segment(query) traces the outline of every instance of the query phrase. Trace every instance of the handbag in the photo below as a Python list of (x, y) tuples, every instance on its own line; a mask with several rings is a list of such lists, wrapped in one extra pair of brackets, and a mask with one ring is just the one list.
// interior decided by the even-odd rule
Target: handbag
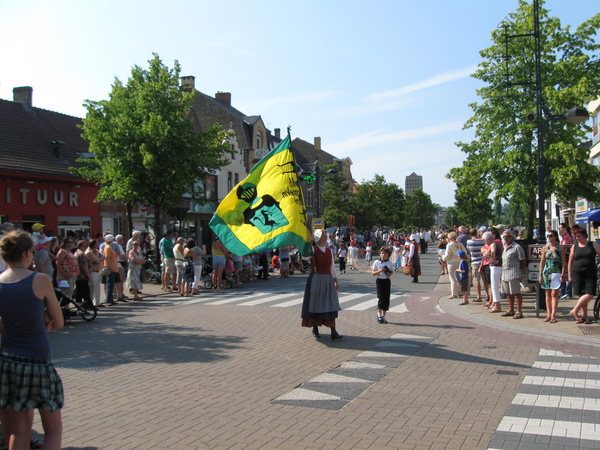
[(111, 274), (112, 272), (112, 270), (107, 266), (103, 266), (100, 270), (100, 272), (99, 272), (101, 276), (107, 276)]
[(404, 266), (403, 269), (403, 273), (407, 275), (409, 275), (411, 271), (411, 268), (407, 266)]

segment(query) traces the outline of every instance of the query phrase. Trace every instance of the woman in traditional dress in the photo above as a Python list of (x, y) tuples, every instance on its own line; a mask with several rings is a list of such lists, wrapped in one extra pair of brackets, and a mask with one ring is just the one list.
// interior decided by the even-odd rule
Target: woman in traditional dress
[(338, 295), (339, 289), (333, 253), (327, 246), (327, 235), (322, 229), (316, 229), (313, 235), (316, 243), (313, 247), (313, 255), (311, 259), (310, 272), (306, 285), (301, 317), (303, 327), (312, 327), (312, 333), (315, 338), (320, 338), (318, 327), (325, 326), (331, 328), (331, 340), (344, 338), (336, 332), (335, 321), (341, 308), (339, 302)]
[(420, 259), (418, 248), (418, 243), (413, 239), (406, 242), (411, 242), (409, 249), (408, 257), (407, 262), (408, 260), (408, 265), (410, 269), (410, 274), (413, 278), (410, 283), (417, 283), (419, 282), (418, 278), (421, 274), (421, 270)]
[(545, 289), (545, 298), (547, 313), (547, 317), (544, 322), (556, 323), (556, 314), (560, 287), (564, 279), (567, 268), (566, 248), (558, 243), (558, 232), (554, 230), (546, 233), (548, 244), (543, 247), (540, 265), (541, 270), (539, 280), (542, 289)]

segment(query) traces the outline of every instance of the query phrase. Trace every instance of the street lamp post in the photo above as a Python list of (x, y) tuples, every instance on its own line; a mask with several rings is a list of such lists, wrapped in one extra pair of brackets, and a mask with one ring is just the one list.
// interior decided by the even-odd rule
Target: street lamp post
[[(570, 108), (566, 113), (544, 117), (545, 112), (545, 106), (543, 96), (543, 88), (541, 78), (541, 42), (539, 12), (539, 0), (534, 0), (533, 5), (534, 10), (535, 70), (536, 107), (537, 129), (538, 176), (538, 244), (546, 244), (545, 233), (545, 184), (544, 151), (546, 126), (547, 122), (555, 120), (564, 120), (570, 123), (577, 124), (581, 123), (588, 119), (589, 113), (585, 108), (579, 107)], [(540, 308), (546, 309), (545, 298), (540, 285), (538, 282), (536, 301), (536, 314), (538, 318)], [(540, 272), (544, 268), (540, 267)]]

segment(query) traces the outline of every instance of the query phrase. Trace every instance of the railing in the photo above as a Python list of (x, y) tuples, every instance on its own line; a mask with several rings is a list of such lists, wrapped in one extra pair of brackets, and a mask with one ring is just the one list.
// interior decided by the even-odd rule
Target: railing
[(261, 159), (267, 154), (269, 150), (267, 149), (256, 149), (255, 152), (255, 159)]

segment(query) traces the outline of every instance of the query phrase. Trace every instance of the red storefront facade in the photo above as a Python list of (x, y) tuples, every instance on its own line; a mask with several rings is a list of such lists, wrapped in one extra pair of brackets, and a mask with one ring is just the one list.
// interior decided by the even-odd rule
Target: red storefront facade
[(33, 224), (38, 222), (46, 225), (46, 234), (53, 236), (65, 237), (68, 231), (76, 232), (80, 236), (85, 232), (91, 236), (100, 231), (99, 216), (99, 204), (94, 201), (99, 190), (93, 183), (77, 178), (70, 179), (62, 177), (31, 175), (13, 172), (0, 171), (0, 214), (2, 222), (11, 222), (20, 228), (30, 231)]

